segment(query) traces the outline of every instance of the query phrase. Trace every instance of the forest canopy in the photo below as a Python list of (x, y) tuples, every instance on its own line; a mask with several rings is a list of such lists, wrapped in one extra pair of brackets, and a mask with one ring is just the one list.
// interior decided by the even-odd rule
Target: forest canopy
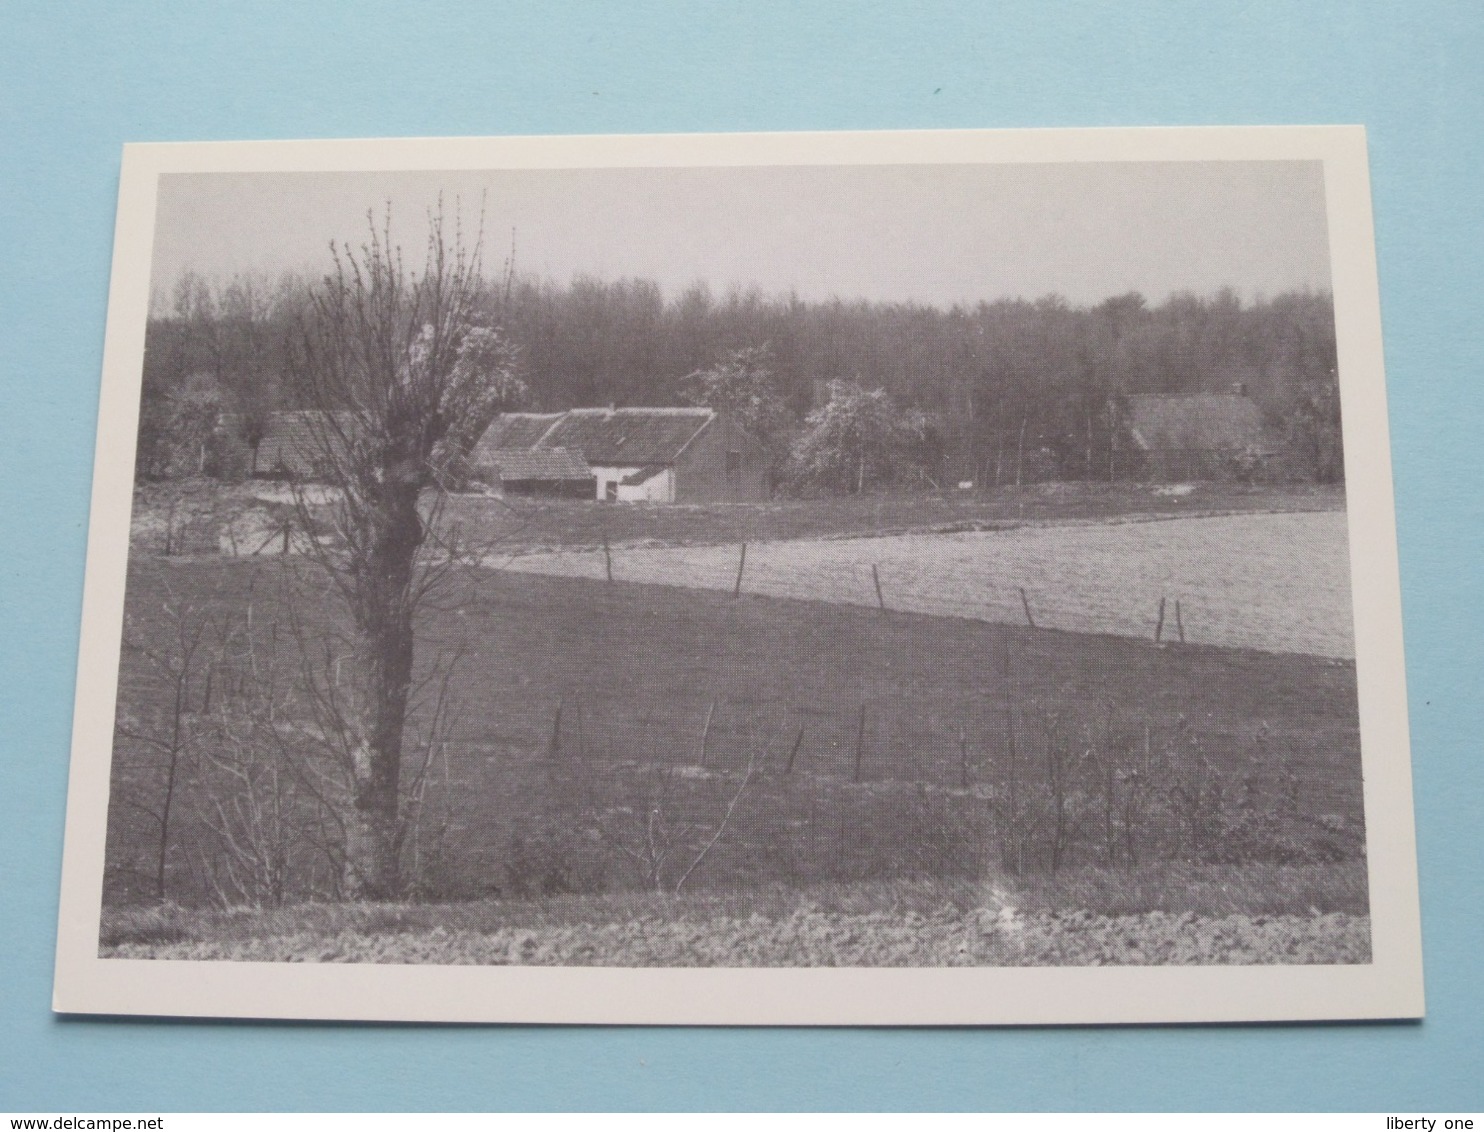
[[(577, 278), (567, 285), (521, 277), (485, 287), (478, 316), (513, 345), (531, 409), (550, 410), (602, 405), (661, 406), (694, 402), (697, 376), (742, 356), (765, 368), (784, 418), (803, 432), (807, 416), (826, 402), (833, 382), (886, 393), (893, 405), (931, 421), (933, 442), (923, 458), (931, 482), (1011, 483), (1007, 452), (1016, 452), (1016, 479), (1029, 453), (1037, 465), (1036, 478), (1097, 479), (1114, 475), (1125, 401), (1131, 396), (1247, 392), (1290, 454), (1284, 477), (1333, 482), (1342, 478), (1333, 307), (1328, 292), (1295, 292), (1244, 302), (1229, 288), (1207, 297), (1178, 292), (1158, 305), (1133, 292), (1080, 308), (1055, 295), (944, 308), (905, 302), (813, 301), (740, 290), (717, 296), (702, 282), (670, 297), (650, 280)], [(211, 281), (189, 274), (156, 303), (148, 326), (138, 472), (145, 479), (203, 471), (201, 434), (218, 408), (250, 424), (274, 410), (309, 406), (289, 375), (285, 347), (305, 307), (309, 281), (296, 277)]]

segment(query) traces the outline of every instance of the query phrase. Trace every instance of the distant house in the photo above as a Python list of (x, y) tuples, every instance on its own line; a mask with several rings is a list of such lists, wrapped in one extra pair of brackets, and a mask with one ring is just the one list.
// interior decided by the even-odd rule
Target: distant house
[(767, 457), (759, 441), (710, 408), (607, 408), (542, 414), (512, 413), (498, 417), (470, 453), (470, 462), (476, 469), (497, 466), (502, 454), (518, 449), (534, 451), (564, 450), (580, 458), (592, 472), (592, 499), (611, 502), (665, 502), (757, 501), (769, 497)]
[(239, 414), (222, 414), (218, 424), (218, 435), (225, 450), (235, 454), (233, 461), (251, 477), (301, 481), (316, 481), (326, 479), (326, 459), (341, 449), (355, 428), (356, 414), (342, 411), (332, 412), (300, 410), (273, 412), (258, 422), (262, 435), (254, 437), (250, 420)]
[(563, 448), (494, 448), (478, 451), (477, 469), (485, 473), (491, 484), (504, 494), (584, 499), (594, 499), (597, 477), (579, 453)]
[(1278, 446), (1263, 422), (1260, 410), (1240, 386), (1229, 393), (1172, 396), (1138, 395), (1128, 396), (1122, 424), (1129, 443), (1140, 458), (1136, 472), (1151, 479), (1220, 479), (1252, 474), (1280, 455)]

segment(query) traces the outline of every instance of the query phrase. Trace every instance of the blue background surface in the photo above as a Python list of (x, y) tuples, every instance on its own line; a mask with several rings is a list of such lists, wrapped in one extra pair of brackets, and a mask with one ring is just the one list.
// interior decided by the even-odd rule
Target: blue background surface
[[(1484, 1049), (1481, 782), (1484, 772), (1479, 568), (1484, 564), (1484, 383), (1479, 380), (1484, 270), (1484, 17), (1473, 3), (1013, 3), (490, 6), (483, 4), (0, 4), (0, 497), (5, 537), (0, 702), (0, 1110), (653, 1108), (1479, 1109)], [(48, 1010), (74, 666), (117, 170), (123, 141), (350, 136), (889, 128), (1359, 122), (1369, 126), (1398, 502), (1430, 1016), (1422, 1025), (812, 1032), (403, 1027), (56, 1020)]]

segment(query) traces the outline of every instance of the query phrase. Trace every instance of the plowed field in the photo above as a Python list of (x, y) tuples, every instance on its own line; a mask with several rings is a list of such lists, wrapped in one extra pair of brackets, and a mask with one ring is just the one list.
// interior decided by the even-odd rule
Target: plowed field
[[(1138, 637), (1154, 635), (1162, 597), (1165, 601), (1164, 639), (1344, 658), (1354, 657), (1346, 519), (1343, 511), (1024, 527), (1001, 531), (762, 542), (747, 546), (741, 586), (745, 593), (867, 605), (883, 602), (891, 610), (1025, 624), (1027, 603), (1038, 627)], [(612, 572), (617, 581), (729, 590), (736, 584), (740, 554), (739, 546), (614, 548)], [(514, 555), (495, 563), (508, 570), (600, 579), (607, 575), (603, 549)]]

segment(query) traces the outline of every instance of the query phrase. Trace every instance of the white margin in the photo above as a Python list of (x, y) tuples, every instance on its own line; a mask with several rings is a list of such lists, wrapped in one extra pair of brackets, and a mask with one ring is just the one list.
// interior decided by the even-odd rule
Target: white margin
[[(66, 827), (53, 1008), (64, 1013), (469, 1022), (902, 1025), (1197, 1022), (1421, 1017), (1424, 1006), (1401, 614), (1377, 278), (1364, 130), (1345, 126), (950, 131), (137, 144), (125, 146), (118, 204), (91, 509)], [(119, 662), (137, 424), (158, 176), (174, 172), (447, 170), (672, 166), (1210, 161), (1318, 160), (1324, 163), (1343, 418), (1374, 961), (1356, 966), (970, 969), (633, 969), (259, 963), (101, 959), (97, 956), (113, 721)]]

